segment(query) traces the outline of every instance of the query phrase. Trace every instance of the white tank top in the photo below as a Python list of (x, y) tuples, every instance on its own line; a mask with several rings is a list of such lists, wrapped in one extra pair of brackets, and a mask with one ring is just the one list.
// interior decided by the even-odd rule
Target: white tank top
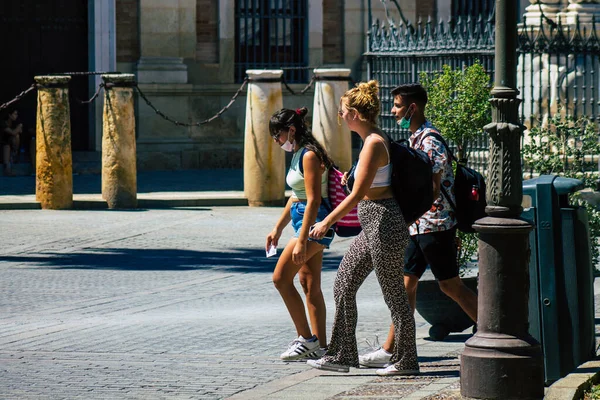
[[(388, 164), (382, 167), (379, 167), (371, 185), (370, 188), (391, 186), (392, 167), (389, 151), (387, 147), (384, 142), (384, 146), (388, 155)], [(360, 158), (354, 172), (354, 176), (356, 179), (356, 174), (360, 164)], [(380, 139), (385, 142), (380, 136), (376, 136)]]

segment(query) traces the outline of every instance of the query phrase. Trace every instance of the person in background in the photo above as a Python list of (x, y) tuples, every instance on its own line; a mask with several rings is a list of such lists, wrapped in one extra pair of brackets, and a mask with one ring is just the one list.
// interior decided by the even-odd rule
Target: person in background
[(18, 111), (15, 109), (9, 109), (0, 123), (0, 143), (2, 147), (2, 157), (4, 169), (4, 175), (13, 177), (12, 164), (18, 160), (20, 145), (20, 137), (23, 131), (23, 126), (21, 123), (17, 123), (18, 115)]

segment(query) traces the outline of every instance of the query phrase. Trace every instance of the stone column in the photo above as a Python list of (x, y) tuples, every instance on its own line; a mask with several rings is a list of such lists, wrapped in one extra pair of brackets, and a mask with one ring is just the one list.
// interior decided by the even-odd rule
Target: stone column
[(66, 76), (36, 76), (35, 80), (38, 86), (36, 129), (36, 200), (40, 202), (42, 209), (72, 209), (73, 198), (71, 135), (68, 84), (72, 77)]
[(548, 23), (544, 21), (542, 14), (551, 20), (556, 21), (557, 14), (561, 11), (565, 0), (529, 0), (531, 4), (526, 9), (524, 16), (527, 26), (539, 26)]
[(505, 400), (510, 399), (542, 399), (544, 395), (544, 375), (542, 354), (540, 344), (528, 333), (529, 257), (530, 253), (529, 232), (534, 228), (520, 217), (522, 210), (522, 179), (520, 145), (522, 128), (519, 122), (518, 106), (520, 102), (516, 88), (516, 45), (517, 41), (516, 18), (516, 0), (496, 0), (495, 83), (492, 93), (492, 123), (484, 127), (490, 137), (490, 166), (487, 181), (487, 217), (477, 220), (474, 227), (479, 234), (479, 244), (478, 329), (475, 335), (466, 342), (461, 358), (461, 395), (468, 398)]
[(134, 74), (129, 74), (101, 75), (105, 85), (105, 95), (103, 119), (102, 154), (102, 196), (107, 202), (109, 209), (122, 208), (137, 208), (136, 146), (135, 133), (135, 121), (133, 92)]
[(250, 206), (279, 206), (284, 204), (285, 198), (285, 153), (269, 134), (269, 122), (272, 114), (282, 108), (282, 99), (281, 78), (283, 74), (283, 70), (247, 70), (249, 81), (247, 95), (244, 155), (244, 192)]
[(183, 59), (194, 59), (196, 47), (196, 0), (180, 0), (176, 1), (154, 0), (140, 0), (140, 47), (141, 57), (137, 66), (137, 78), (139, 83), (188, 83), (187, 67)]
[(348, 90), (348, 83), (351, 69), (314, 69), (314, 74), (316, 81), (313, 108), (312, 132), (315, 137), (323, 146), (338, 167), (343, 171), (348, 171), (352, 164), (351, 134), (346, 124), (340, 124), (338, 117), (339, 104), (341, 96)]
[[(597, 0), (569, 0), (569, 4), (565, 13), (561, 13), (561, 22), (571, 25), (575, 25), (579, 22), (581, 31), (591, 32), (597, 29), (600, 25), (600, 2)], [(592, 26), (592, 21), (595, 21), (595, 26)]]

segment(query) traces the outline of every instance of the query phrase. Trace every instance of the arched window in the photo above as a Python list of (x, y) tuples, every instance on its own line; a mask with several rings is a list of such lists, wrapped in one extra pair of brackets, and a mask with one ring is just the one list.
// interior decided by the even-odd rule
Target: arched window
[[(235, 65), (235, 77), (237, 82), (241, 82), (244, 78), (246, 69), (267, 69), (303, 67), (308, 66), (308, 0), (236, 0), (235, 21), (236, 46)], [(290, 83), (307, 81), (307, 69), (288, 69), (285, 74), (286, 81)]]

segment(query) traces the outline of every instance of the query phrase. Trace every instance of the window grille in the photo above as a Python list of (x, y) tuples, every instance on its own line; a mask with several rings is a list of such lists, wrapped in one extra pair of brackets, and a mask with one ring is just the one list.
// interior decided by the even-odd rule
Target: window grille
[(240, 82), (244, 79), (247, 69), (284, 69), (284, 77), (288, 83), (300, 83), (307, 82), (308, 50), (308, 0), (236, 0), (235, 4), (236, 38), (235, 74), (236, 82)]
[(452, 0), (452, 19), (455, 20), (459, 17), (464, 18), (469, 17), (476, 19), (481, 16), (485, 21), (494, 11), (495, 0)]

